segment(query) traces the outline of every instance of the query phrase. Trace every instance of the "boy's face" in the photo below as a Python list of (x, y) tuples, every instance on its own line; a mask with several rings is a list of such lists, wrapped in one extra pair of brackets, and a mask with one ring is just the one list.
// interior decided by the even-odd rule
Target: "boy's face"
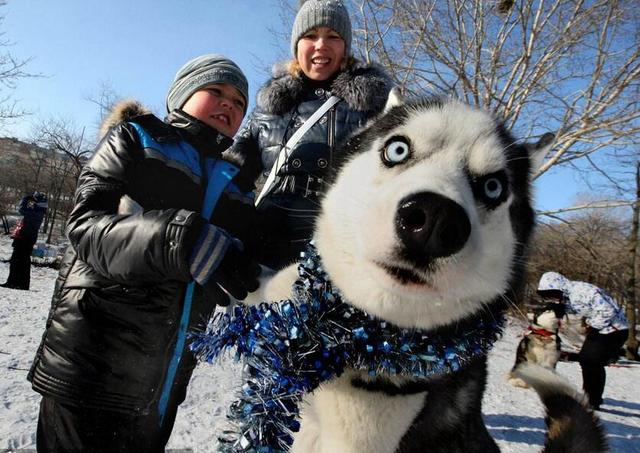
[(223, 134), (229, 137), (233, 137), (239, 128), (243, 118), (246, 104), (244, 98), (236, 88), (229, 84), (212, 84), (200, 89), (192, 94), (182, 107), (183, 111), (214, 128)]

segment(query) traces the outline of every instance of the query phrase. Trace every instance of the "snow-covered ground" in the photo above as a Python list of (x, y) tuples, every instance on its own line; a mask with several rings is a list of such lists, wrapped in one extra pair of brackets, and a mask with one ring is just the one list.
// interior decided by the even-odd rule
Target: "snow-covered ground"
[[(0, 288), (0, 398), (0, 451), (35, 447), (35, 434), (40, 396), (32, 391), (25, 377), (43, 331), (57, 272), (48, 268), (32, 267), (32, 289), (28, 292)], [(512, 387), (505, 382), (504, 376), (512, 366), (518, 341), (524, 325), (521, 321), (510, 321), (505, 335), (491, 354), (489, 380), (483, 407), (486, 423), (503, 452), (538, 452), (543, 445), (545, 429), (541, 404), (532, 391)], [(226, 408), (233, 399), (233, 393), (239, 381), (240, 367), (231, 361), (215, 365), (202, 364), (197, 368), (191, 383), (187, 400), (181, 407), (168, 448), (183, 449), (206, 453), (215, 451), (219, 432), (224, 429)], [(607, 372), (607, 384), (604, 403), (600, 414), (613, 452), (640, 452), (640, 367), (616, 368), (608, 367)], [(581, 375), (578, 363), (560, 363), (557, 371), (577, 386), (581, 386)], [(10, 241), (7, 236), (0, 236), (0, 258), (8, 259), (10, 255)], [(8, 263), (0, 263), (0, 282), (5, 282), (8, 272)]]

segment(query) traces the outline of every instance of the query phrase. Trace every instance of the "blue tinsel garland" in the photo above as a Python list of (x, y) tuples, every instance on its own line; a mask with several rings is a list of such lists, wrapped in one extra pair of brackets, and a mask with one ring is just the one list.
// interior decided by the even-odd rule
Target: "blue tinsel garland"
[(236, 430), (221, 440), (221, 451), (270, 453), (288, 451), (299, 425), (298, 405), (304, 394), (317, 388), (321, 383), (340, 375), (347, 368), (367, 371), (372, 376), (383, 374), (423, 378), (433, 375), (454, 372), (470, 360), (485, 354), (502, 332), (503, 316), (479, 318), (453, 329), (430, 331), (400, 328), (378, 319), (344, 302), (325, 274), (315, 249), (312, 244), (302, 258), (292, 300), (257, 306), (236, 305), (232, 317), (225, 313), (217, 313), (204, 333), (193, 334), (191, 348), (202, 360), (213, 362), (229, 349), (236, 347), (235, 359), (246, 358), (246, 381), (228, 414)]

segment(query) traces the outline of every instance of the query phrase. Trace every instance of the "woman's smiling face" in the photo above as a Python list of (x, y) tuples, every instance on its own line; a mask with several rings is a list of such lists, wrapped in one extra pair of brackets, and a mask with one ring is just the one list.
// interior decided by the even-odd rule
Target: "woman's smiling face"
[(325, 27), (317, 27), (304, 34), (297, 44), (297, 59), (304, 74), (309, 78), (313, 80), (320, 81), (327, 80), (338, 71), (345, 57), (345, 43), (341, 36), (331, 28)]

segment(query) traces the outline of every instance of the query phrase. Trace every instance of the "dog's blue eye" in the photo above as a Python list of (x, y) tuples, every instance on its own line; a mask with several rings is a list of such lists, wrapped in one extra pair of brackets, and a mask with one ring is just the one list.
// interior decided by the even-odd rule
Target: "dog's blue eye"
[(492, 209), (496, 207), (508, 198), (508, 178), (506, 172), (502, 171), (497, 172), (482, 176), (470, 176), (473, 193), (476, 199), (480, 202), (484, 204), (487, 208)]
[(501, 181), (497, 178), (493, 177), (494, 178), (488, 178), (484, 183), (484, 193), (487, 198), (494, 200), (498, 199), (501, 195), (503, 190), (503, 186)]
[(405, 138), (401, 137), (393, 137), (388, 140), (383, 149), (382, 158), (384, 164), (390, 167), (404, 162), (409, 158), (411, 153), (409, 144)]

